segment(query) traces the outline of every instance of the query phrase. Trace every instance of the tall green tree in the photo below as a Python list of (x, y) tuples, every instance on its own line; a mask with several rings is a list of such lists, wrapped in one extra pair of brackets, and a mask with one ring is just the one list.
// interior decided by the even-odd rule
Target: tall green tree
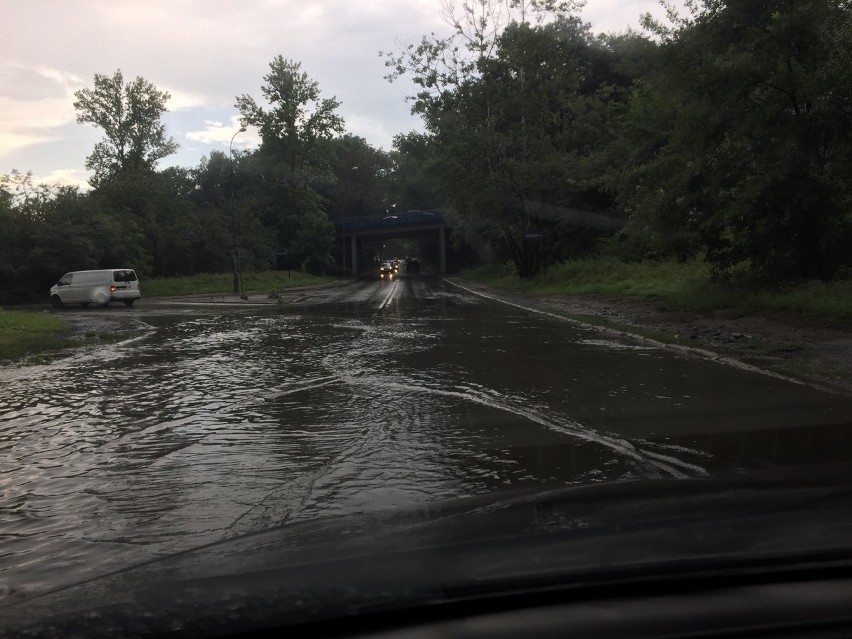
[[(204, 157), (192, 173), (193, 190), (188, 196), (193, 205), (190, 256), (197, 272), (222, 272), (233, 266), (231, 226), (230, 201), (232, 194), (242, 202), (245, 196), (246, 172), (240, 168), (244, 162), (244, 156), (238, 153), (232, 163), (226, 154), (220, 151), (213, 151), (208, 157)], [(236, 165), (237, 169), (232, 172), (232, 165)], [(245, 237), (244, 231), (240, 236)]]
[[(468, 54), (460, 62), (456, 40), (427, 40), (392, 60), (395, 75), (411, 71), (421, 88), (415, 103), (433, 137), (436, 151), (433, 172), (455, 216), (455, 226), (465, 226), (469, 232), (478, 228), (485, 241), (500, 246), (522, 277), (533, 276), (542, 265), (542, 240), (547, 233), (568, 233), (569, 227), (583, 226), (588, 218), (582, 211), (607, 211), (615, 204), (599, 176), (608, 168), (605, 151), (615, 135), (611, 125), (628, 95), (612, 70), (610, 50), (593, 36), (579, 18), (566, 13), (569, 7), (546, 3), (525, 5), (515, 5), (530, 20), (509, 21), (490, 42), (488, 29), (474, 19), (470, 34), (457, 22), (455, 28)], [(572, 251), (590, 250), (600, 229), (588, 233), (582, 228), (572, 236), (583, 240), (573, 244)]]
[(368, 144), (364, 138), (348, 133), (326, 142), (325, 150), (334, 180), (318, 187), (318, 191), (327, 200), (326, 209), (330, 218), (335, 219), (354, 217), (372, 214), (390, 205), (387, 192), (390, 163), (387, 153)]
[[(627, 186), (627, 199), (634, 212), (666, 232), (676, 232), (702, 250), (719, 271), (744, 266), (755, 273), (775, 277), (831, 277), (842, 264), (850, 261), (852, 185), (847, 177), (852, 169), (852, 72), (848, 61), (852, 43), (852, 4), (847, 0), (778, 0), (756, 3), (745, 0), (704, 0), (694, 5), (691, 13), (668, 24), (646, 21), (661, 41), (662, 63), (637, 94), (637, 125), (643, 130), (665, 128), (665, 136), (653, 157), (639, 165)], [(667, 126), (660, 122), (660, 113), (666, 113)]]
[(436, 151), (433, 137), (427, 134), (412, 131), (408, 133), (394, 136), (391, 150), (389, 154), (390, 170), (388, 180), (389, 200), (400, 210), (441, 208), (444, 204), (444, 198), (440, 195), (433, 172)]
[(86, 159), (86, 168), (94, 172), (91, 182), (94, 187), (123, 172), (153, 170), (159, 160), (175, 152), (179, 145), (166, 134), (165, 126), (161, 121), (170, 93), (160, 90), (150, 82), (141, 77), (125, 84), (122, 71), (118, 70), (111, 76), (95, 74), (93, 87), (76, 91), (74, 105), (79, 123), (89, 123), (103, 130), (104, 137)]
[(289, 261), (315, 271), (321, 271), (330, 258), (335, 230), (324, 209), (325, 201), (318, 191), (319, 186), (335, 181), (325, 143), (344, 131), (344, 121), (337, 111), (340, 103), (334, 98), (321, 98), (318, 83), (301, 70), (301, 63), (286, 59), (279, 55), (273, 59), (261, 89), (268, 106), (261, 106), (249, 95), (239, 96), (236, 101), (244, 125), (254, 126), (260, 131), (262, 146), (253, 161), (256, 179), (264, 183), (264, 187), (255, 191), (256, 196), (250, 206), (265, 225), (276, 230), (278, 253), (286, 253)]
[(283, 178), (295, 185), (309, 183), (319, 177), (326, 164), (318, 153), (321, 142), (343, 133), (344, 121), (337, 111), (340, 104), (334, 97), (322, 99), (318, 83), (301, 70), (301, 63), (277, 55), (269, 65), (271, 71), (265, 76), (261, 91), (269, 106), (265, 108), (257, 103), (253, 97), (244, 94), (238, 97), (235, 105), (240, 111), (242, 124), (256, 127), (260, 133), (264, 151), (275, 156), (284, 168)]

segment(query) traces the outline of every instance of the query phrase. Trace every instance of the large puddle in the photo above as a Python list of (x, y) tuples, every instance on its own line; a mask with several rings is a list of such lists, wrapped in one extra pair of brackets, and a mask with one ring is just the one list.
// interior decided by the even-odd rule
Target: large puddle
[(127, 344), (103, 348), (49, 365), (0, 371), (0, 541), (0, 589), (8, 596), (47, 589), (154, 557), (288, 522), (389, 508), (403, 508), (437, 500), (495, 492), (532, 484), (549, 485), (649, 477), (692, 477), (850, 458), (849, 401), (774, 379), (611, 339), (493, 303), (457, 302), (439, 295), (389, 304), (385, 311), (338, 306), (294, 312), (279, 307), (241, 313), (173, 314), (146, 318), (157, 330)]

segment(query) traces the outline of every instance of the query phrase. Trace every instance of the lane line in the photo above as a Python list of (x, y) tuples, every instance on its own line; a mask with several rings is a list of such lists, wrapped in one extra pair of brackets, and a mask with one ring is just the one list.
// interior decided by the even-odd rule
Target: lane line
[(377, 310), (381, 311), (385, 309), (391, 300), (399, 284), (399, 279), (395, 280), (391, 289), (388, 294), (379, 306)]

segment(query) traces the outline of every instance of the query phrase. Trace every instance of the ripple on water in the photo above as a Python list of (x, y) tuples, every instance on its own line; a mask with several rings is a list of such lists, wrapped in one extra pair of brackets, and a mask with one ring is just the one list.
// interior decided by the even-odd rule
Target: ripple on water
[[(0, 537), (5, 545), (0, 560), (0, 581), (16, 593), (41, 590), (156, 556), (290, 521), (372, 510), (493, 491), (524, 483), (591, 481), (640, 475), (678, 476), (702, 471), (689, 450), (664, 450), (599, 433), (530, 401), (477, 381), (460, 363), (444, 363), (446, 319), (349, 319), (269, 313), (251, 317), (237, 314), (188, 318), (156, 330), (144, 342), (48, 367), (4, 372), (0, 392)], [(458, 321), (459, 340), (454, 349), (472, 348), (468, 327)]]

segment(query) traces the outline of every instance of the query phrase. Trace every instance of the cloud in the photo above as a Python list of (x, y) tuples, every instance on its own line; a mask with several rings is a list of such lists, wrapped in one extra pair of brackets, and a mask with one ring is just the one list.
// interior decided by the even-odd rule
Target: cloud
[(185, 139), (207, 145), (218, 145), (229, 146), (232, 139), (234, 148), (245, 148), (258, 145), (260, 141), (255, 132), (251, 129), (236, 135), (240, 128), (239, 115), (233, 115), (228, 124), (217, 121), (208, 120), (204, 122), (205, 128), (194, 131), (190, 131), (185, 134)]
[[(637, 0), (595, 0), (588, 3), (581, 12), (582, 18), (591, 23), (593, 32), (598, 33), (625, 32), (629, 26), (635, 30), (640, 30), (640, 18), (642, 14), (648, 13), (657, 18), (665, 18), (666, 10), (657, 2), (649, 2)], [(671, 4), (679, 10), (684, 10), (684, 0), (672, 0)]]
[(201, 95), (197, 93), (185, 92), (180, 90), (164, 88), (170, 95), (167, 105), (168, 110), (173, 111), (200, 107), (205, 105), (205, 98)]
[[(120, 68), (128, 80), (141, 76), (172, 95), (164, 119), (170, 131), (185, 146), (171, 159), (191, 166), (213, 148), (226, 148), (238, 126), (234, 117), (235, 96), (248, 94), (262, 101), (260, 89), (270, 61), (277, 55), (303, 62), (303, 70), (320, 85), (323, 97), (337, 96), (349, 130), (378, 146), (388, 146), (393, 135), (422, 127), (419, 118), (412, 117), (405, 96), (416, 90), (408, 77), (389, 85), (383, 78), (387, 71), (377, 51), (398, 50), (398, 44), (417, 43), (423, 34), (448, 32), (441, 16), (441, 0), (310, 0), (245, 0), (236, 4), (229, 0), (152, 0), (142, 3), (130, 0), (63, 0), (59, 2), (5, 2), (3, 24), (15, 26), (3, 32), (3, 59), (0, 63), (0, 157), (3, 163), (44, 174), (82, 166), (100, 132), (90, 126), (74, 125), (73, 90), (91, 86), (95, 72), (108, 75)], [(598, 31), (621, 30), (629, 24), (637, 25), (640, 12), (656, 10), (657, 0), (591, 0), (582, 14)], [(251, 131), (234, 139), (235, 149), (259, 143)]]
[[(408, 131), (400, 131), (388, 126), (385, 122), (370, 116), (361, 114), (350, 114), (346, 116), (346, 126), (347, 130), (355, 135), (365, 138), (371, 145), (382, 148), (387, 151), (391, 149), (394, 135)], [(423, 127), (418, 127), (421, 131)]]
[(6, 156), (30, 146), (53, 142), (60, 138), (59, 128), (77, 120), (73, 105), (73, 91), (78, 86), (76, 76), (46, 67), (34, 67), (16, 63), (6, 62), (0, 70), (0, 156)]
[[(0, 157), (8, 156), (21, 150), (32, 146), (54, 142), (62, 138), (58, 135), (51, 135), (46, 132), (26, 127), (20, 127), (16, 129), (5, 122), (3, 116), (0, 116)], [(3, 100), (0, 100), (0, 111), (4, 110)]]
[(77, 187), (82, 191), (88, 191), (91, 187), (88, 182), (89, 176), (87, 173), (74, 169), (59, 169), (43, 176), (34, 176), (33, 181), (37, 183), (42, 183), (59, 186), (70, 186)]

